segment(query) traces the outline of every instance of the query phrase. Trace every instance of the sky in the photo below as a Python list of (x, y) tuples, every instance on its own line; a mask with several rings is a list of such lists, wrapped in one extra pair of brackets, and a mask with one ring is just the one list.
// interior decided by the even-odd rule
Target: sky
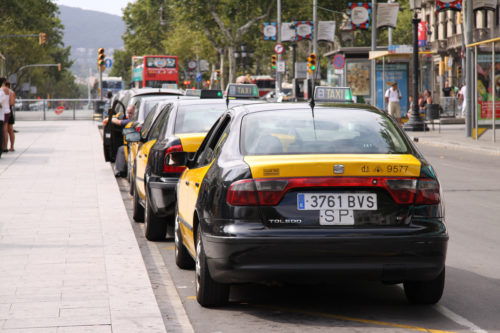
[(129, 2), (135, 2), (132, 0), (54, 0), (52, 1), (59, 5), (64, 5), (72, 7), (76, 7), (89, 10), (93, 10), (103, 12), (120, 16), (122, 16), (122, 8), (126, 7)]

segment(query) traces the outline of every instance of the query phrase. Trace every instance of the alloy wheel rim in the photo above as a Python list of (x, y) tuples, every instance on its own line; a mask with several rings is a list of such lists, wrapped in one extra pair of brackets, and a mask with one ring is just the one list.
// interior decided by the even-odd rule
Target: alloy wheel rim
[(196, 289), (198, 292), (199, 288), (201, 273), (201, 265), (200, 261), (201, 247), (201, 241), (199, 238), (197, 242), (196, 257)]

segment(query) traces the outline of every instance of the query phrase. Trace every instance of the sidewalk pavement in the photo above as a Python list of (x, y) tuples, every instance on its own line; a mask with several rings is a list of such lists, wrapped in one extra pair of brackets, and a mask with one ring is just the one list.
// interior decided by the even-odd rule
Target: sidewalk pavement
[(16, 122), (16, 151), (3, 154), (0, 160), (0, 332), (165, 332), (165, 328), (141, 254), (112, 171), (103, 158), (101, 136), (94, 121)]
[(496, 131), (496, 142), (493, 142), (493, 132), (491, 129), (486, 131), (478, 140), (475, 140), (471, 137), (466, 137), (466, 130), (465, 125), (454, 125), (448, 124), (446, 125), (441, 125), (441, 129), (439, 133), (439, 125), (434, 125), (434, 130), (432, 130), (432, 125), (429, 125), (429, 131), (423, 132), (417, 132), (407, 131), (407, 134), (412, 138), (418, 137), (418, 144), (430, 145), (447, 149), (452, 149), (480, 153), (484, 153), (494, 155), (500, 155), (500, 131)]

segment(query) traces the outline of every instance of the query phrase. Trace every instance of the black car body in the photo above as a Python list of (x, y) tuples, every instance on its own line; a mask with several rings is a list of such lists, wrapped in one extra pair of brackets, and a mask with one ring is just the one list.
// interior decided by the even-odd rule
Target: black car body
[[(251, 282), (266, 283), (290, 281), (303, 283), (344, 279), (364, 279), (395, 283), (404, 282), (408, 299), (418, 303), (433, 303), (439, 301), (444, 285), (444, 271), (448, 236), (444, 222), (444, 214), (439, 183), (433, 169), (395, 122), (380, 110), (366, 105), (346, 104), (317, 104), (313, 111), (308, 104), (268, 104), (237, 106), (222, 116), (210, 131), (178, 183), (178, 214), (176, 218), (176, 262), (180, 268), (190, 267), (196, 259), (197, 299), (205, 307), (227, 303), (230, 284)], [(308, 211), (305, 205), (313, 205), (315, 200), (331, 208)], [(352, 209), (361, 201), (360, 210)]]

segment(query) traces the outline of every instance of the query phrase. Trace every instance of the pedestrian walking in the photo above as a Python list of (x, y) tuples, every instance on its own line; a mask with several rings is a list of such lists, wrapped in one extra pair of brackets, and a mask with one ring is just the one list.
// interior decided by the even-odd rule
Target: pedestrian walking
[(462, 117), (465, 117), (466, 107), (466, 97), (467, 93), (466, 89), (466, 85), (464, 83), (461, 88), (458, 95), (459, 99), (459, 104), (461, 101), (462, 105), (461, 110)]
[(0, 158), (2, 154), (9, 151), (6, 148), (6, 143), (3, 141), (6, 140), (7, 133), (6, 126), (8, 123), (10, 113), (9, 100), (9, 90), (6, 86), (6, 81), (7, 81), (5, 77), (0, 77), (0, 124)]
[(401, 118), (400, 101), (402, 97), (401, 94), (400, 90), (398, 89), (397, 82), (394, 82), (391, 87), (385, 92), (385, 99), (386, 103), (388, 106), (388, 113), (397, 120), (400, 125), (401, 125)]
[(444, 98), (445, 97), (450, 97), (451, 95), (451, 93), (453, 89), (454, 88), (450, 87), (448, 80), (447, 82), (446, 80), (444, 86), (442, 90)]
[[(11, 152), (15, 151), (14, 147), (15, 139), (14, 125), (15, 123), (14, 108), (16, 96), (15, 92), (11, 89), (11, 85), (9, 81), (8, 82), (7, 80), (6, 85), (9, 89), (9, 100), (10, 116), (7, 125), (7, 132), (8, 138), (10, 141), (10, 146), (9, 151)], [(8, 146), (8, 142), (7, 141), (4, 143), (6, 148)]]
[(103, 118), (107, 118), (108, 116), (108, 112), (111, 107), (112, 97), (112, 91), (108, 91), (106, 97), (105, 96), (105, 101), (103, 113)]

